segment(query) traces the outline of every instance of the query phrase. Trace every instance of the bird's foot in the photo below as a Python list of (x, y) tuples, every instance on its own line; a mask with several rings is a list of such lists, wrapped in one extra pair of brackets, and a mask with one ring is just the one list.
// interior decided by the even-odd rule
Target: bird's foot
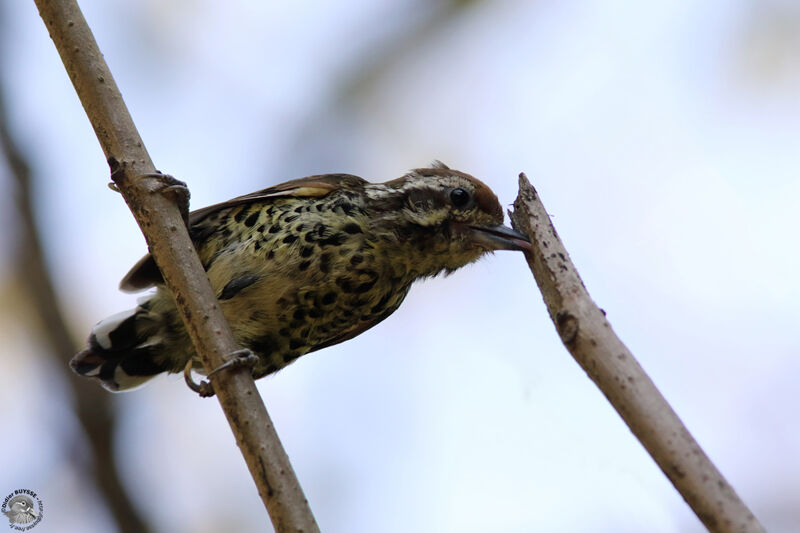
[(185, 182), (179, 180), (168, 174), (164, 174), (158, 171), (154, 173), (139, 174), (138, 178), (150, 178), (156, 180), (158, 184), (158, 188), (154, 191), (167, 196), (176, 204), (179, 209), (184, 222), (188, 228), (189, 206), (190, 192)]
[(198, 394), (203, 398), (211, 397), (215, 395), (215, 392), (211, 383), (206, 380), (202, 380), (197, 384), (192, 377), (193, 360), (191, 358), (184, 367), (184, 378), (187, 385), (190, 389)]
[[(238, 349), (231, 353), (231, 358), (210, 372), (206, 377), (209, 378), (223, 370), (229, 370), (247, 367), (252, 369), (260, 359), (250, 349)], [(192, 365), (191, 359), (184, 368), (184, 377), (188, 387), (197, 393), (202, 397), (210, 397), (215, 394), (213, 386), (209, 380), (202, 380), (199, 384), (193, 380), (191, 375)]]
[(244, 367), (252, 368), (259, 362), (259, 357), (250, 350), (245, 348), (233, 351), (230, 355), (233, 356), (224, 363), (213, 370), (208, 375), (209, 378), (220, 371), (228, 369), (236, 369)]
[[(182, 217), (188, 228), (189, 205), (190, 193), (186, 183), (175, 178), (173, 176), (156, 171), (152, 173), (143, 173), (136, 176), (137, 179), (149, 178), (157, 181), (157, 186), (154, 192), (166, 195), (175, 202), (179, 209)], [(121, 192), (115, 181), (108, 183), (109, 188), (116, 192)], [(120, 166), (118, 172), (123, 168)], [(112, 180), (115, 178), (112, 173)]]

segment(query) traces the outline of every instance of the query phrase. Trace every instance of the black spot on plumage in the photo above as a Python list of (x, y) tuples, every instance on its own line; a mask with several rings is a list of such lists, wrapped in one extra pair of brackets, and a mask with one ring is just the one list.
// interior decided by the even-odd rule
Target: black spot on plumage
[(341, 276), (336, 278), (335, 282), (338, 287), (342, 289), (342, 291), (346, 293), (350, 293), (354, 292), (355, 285), (352, 279), (344, 276)]
[(266, 373), (269, 374), (270, 374), (278, 370), (278, 368), (276, 365), (272, 364), (266, 367)]
[(274, 258), (275, 253), (274, 250), (270, 250), (267, 255), (267, 259), (271, 259)]
[(314, 252), (314, 248), (310, 246), (306, 246), (301, 250), (300, 255), (301, 257), (306, 258), (310, 257), (313, 253)]
[(331, 262), (332, 256), (330, 253), (326, 252), (320, 255), (320, 262), (319, 267), (321, 272), (326, 274), (330, 273)]
[(269, 228), (268, 232), (272, 234), (276, 233), (280, 231), (280, 226), (278, 225), (273, 225)]
[(262, 233), (264, 232), (266, 227), (265, 224), (261, 224), (257, 229), (256, 227), (256, 231), (260, 232), (258, 233)]
[(328, 237), (318, 241), (318, 244), (322, 246), (339, 246), (347, 241), (347, 236), (342, 233), (334, 233)]
[(361, 228), (358, 224), (354, 223), (349, 223), (343, 227), (343, 229), (346, 233), (351, 234), (355, 234), (362, 233), (362, 229)]
[(296, 213), (302, 213), (304, 210), (304, 206), (299, 206), (294, 209), (295, 214)]
[(262, 245), (261, 241), (255, 241), (254, 244), (254, 250), (256, 251), (260, 250), (260, 249)]
[(367, 292), (372, 289), (378, 279), (374, 279), (369, 281), (363, 282), (361, 284), (357, 285), (354, 292), (360, 294)]
[(258, 220), (260, 215), (259, 211), (255, 211), (247, 217), (244, 221), (244, 225), (247, 227), (253, 227)]
[(307, 260), (302, 262), (298, 265), (298, 269), (301, 271), (304, 271), (308, 269), (311, 264), (311, 260)]
[(320, 203), (317, 203), (315, 206), (316, 210), (319, 212), (321, 212), (324, 208), (324, 204)]
[(291, 335), (291, 333), (289, 329), (287, 328), (281, 328), (278, 333), (279, 333), (280, 336), (285, 337), (290, 337)]
[(218, 231), (218, 227), (213, 225), (209, 225), (199, 226), (194, 226), (189, 228), (189, 232), (190, 236), (193, 241), (202, 241), (206, 239), (211, 235)]
[(378, 277), (377, 273), (373, 271), (362, 271), (358, 274), (362, 276), (367, 276), (369, 279), (360, 283), (353, 279), (344, 276), (336, 278), (335, 282), (345, 293), (362, 294), (371, 290), (377, 281)]
[(333, 206), (334, 211), (340, 211), (346, 215), (351, 217), (363, 211), (355, 205), (344, 200), (338, 200)]
[(322, 310), (315, 307), (314, 307), (310, 309), (309, 308), (308, 315), (310, 318), (319, 318), (323, 316)]
[(248, 273), (233, 279), (227, 283), (220, 294), (219, 299), (224, 300), (229, 299), (233, 297), (242, 290), (247, 287), (258, 281), (259, 277), (253, 274)]
[(250, 348), (255, 352), (264, 356), (268, 356), (279, 349), (279, 345), (271, 335), (265, 335), (250, 342)]
[(371, 308), (370, 313), (373, 314), (383, 311), (383, 310), (389, 301), (392, 295), (391, 293), (385, 293), (376, 305)]
[(294, 230), (295, 231), (298, 233), (302, 232), (305, 226), (305, 224), (301, 224), (303, 223), (299, 224)]
[(293, 312), (293, 317), (295, 320), (299, 320), (301, 321), (305, 319), (305, 311), (302, 309), (298, 309)]
[(287, 223), (293, 222), (295, 220), (299, 218), (299, 215), (289, 215), (291, 216), (286, 216), (284, 220)]
[(282, 239), (282, 242), (286, 244), (291, 244), (295, 242), (298, 238), (296, 235), (288, 235)]
[(363, 255), (355, 254), (349, 261), (351, 265), (356, 266), (362, 263), (364, 259)]
[(245, 206), (234, 215), (234, 219), (237, 223), (241, 223), (247, 215), (251, 206)]
[(321, 301), (323, 305), (329, 305), (335, 302), (337, 298), (337, 297), (336, 293), (332, 292), (328, 292), (322, 297)]
[(290, 349), (293, 350), (300, 348), (306, 345), (305, 341), (301, 339), (291, 339), (289, 345)]

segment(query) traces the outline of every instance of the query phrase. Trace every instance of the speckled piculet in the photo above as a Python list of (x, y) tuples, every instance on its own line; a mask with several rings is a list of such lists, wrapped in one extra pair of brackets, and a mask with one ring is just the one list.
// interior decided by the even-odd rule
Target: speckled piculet
[[(188, 222), (190, 235), (238, 343), (259, 356), (252, 372), (256, 378), (273, 373), (305, 354), (351, 339), (385, 319), (399, 307), (414, 280), (455, 270), (494, 250), (523, 250), (529, 246), (527, 238), (503, 225), (503, 212), (495, 194), (482, 181), (437, 162), (430, 168), (416, 169), (402, 177), (385, 183), (370, 183), (356, 176), (343, 174), (319, 175), (295, 180), (192, 212)], [(155, 287), (156, 292), (141, 299), (137, 308), (112, 316), (94, 326), (86, 348), (74, 357), (70, 364), (78, 374), (97, 379), (112, 392), (130, 389), (163, 372), (180, 372), (191, 359), (200, 368), (194, 349), (153, 259), (147, 255), (122, 279), (121, 290), (134, 291)]]

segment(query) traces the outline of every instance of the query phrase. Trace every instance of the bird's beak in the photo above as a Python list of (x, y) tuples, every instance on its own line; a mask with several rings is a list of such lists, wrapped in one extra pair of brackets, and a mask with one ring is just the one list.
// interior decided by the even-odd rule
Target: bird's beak
[(494, 226), (469, 226), (473, 231), (473, 238), (476, 243), (485, 247), (490, 250), (508, 250), (531, 251), (531, 246), (529, 238), (522, 234), (514, 230), (503, 225), (498, 225)]

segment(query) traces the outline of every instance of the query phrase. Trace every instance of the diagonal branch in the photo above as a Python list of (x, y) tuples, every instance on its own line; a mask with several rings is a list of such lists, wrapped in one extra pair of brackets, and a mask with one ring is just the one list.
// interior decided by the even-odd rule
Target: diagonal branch
[[(221, 366), (237, 347), (191, 241), (179, 210), (170, 198), (160, 192), (161, 181), (154, 177), (156, 170), (137, 131), (109, 69), (75, 0), (34, 0), (46, 25), (111, 167), (113, 178), (141, 229), (176, 304), (197, 352), (207, 371)], [(238, 368), (215, 374), (212, 383), (276, 531), (318, 531), (318, 527), (248, 369)]]
[(565, 346), (614, 407), (631, 430), (706, 527), (714, 532), (764, 532), (763, 527), (703, 451), (625, 345), (614, 333), (603, 312), (591, 299), (556, 232), (536, 191), (522, 173), (519, 181), (520, 189), (511, 218), (513, 226), (531, 238), (533, 252), (526, 252), (526, 258), (541, 291), (549, 313)]

